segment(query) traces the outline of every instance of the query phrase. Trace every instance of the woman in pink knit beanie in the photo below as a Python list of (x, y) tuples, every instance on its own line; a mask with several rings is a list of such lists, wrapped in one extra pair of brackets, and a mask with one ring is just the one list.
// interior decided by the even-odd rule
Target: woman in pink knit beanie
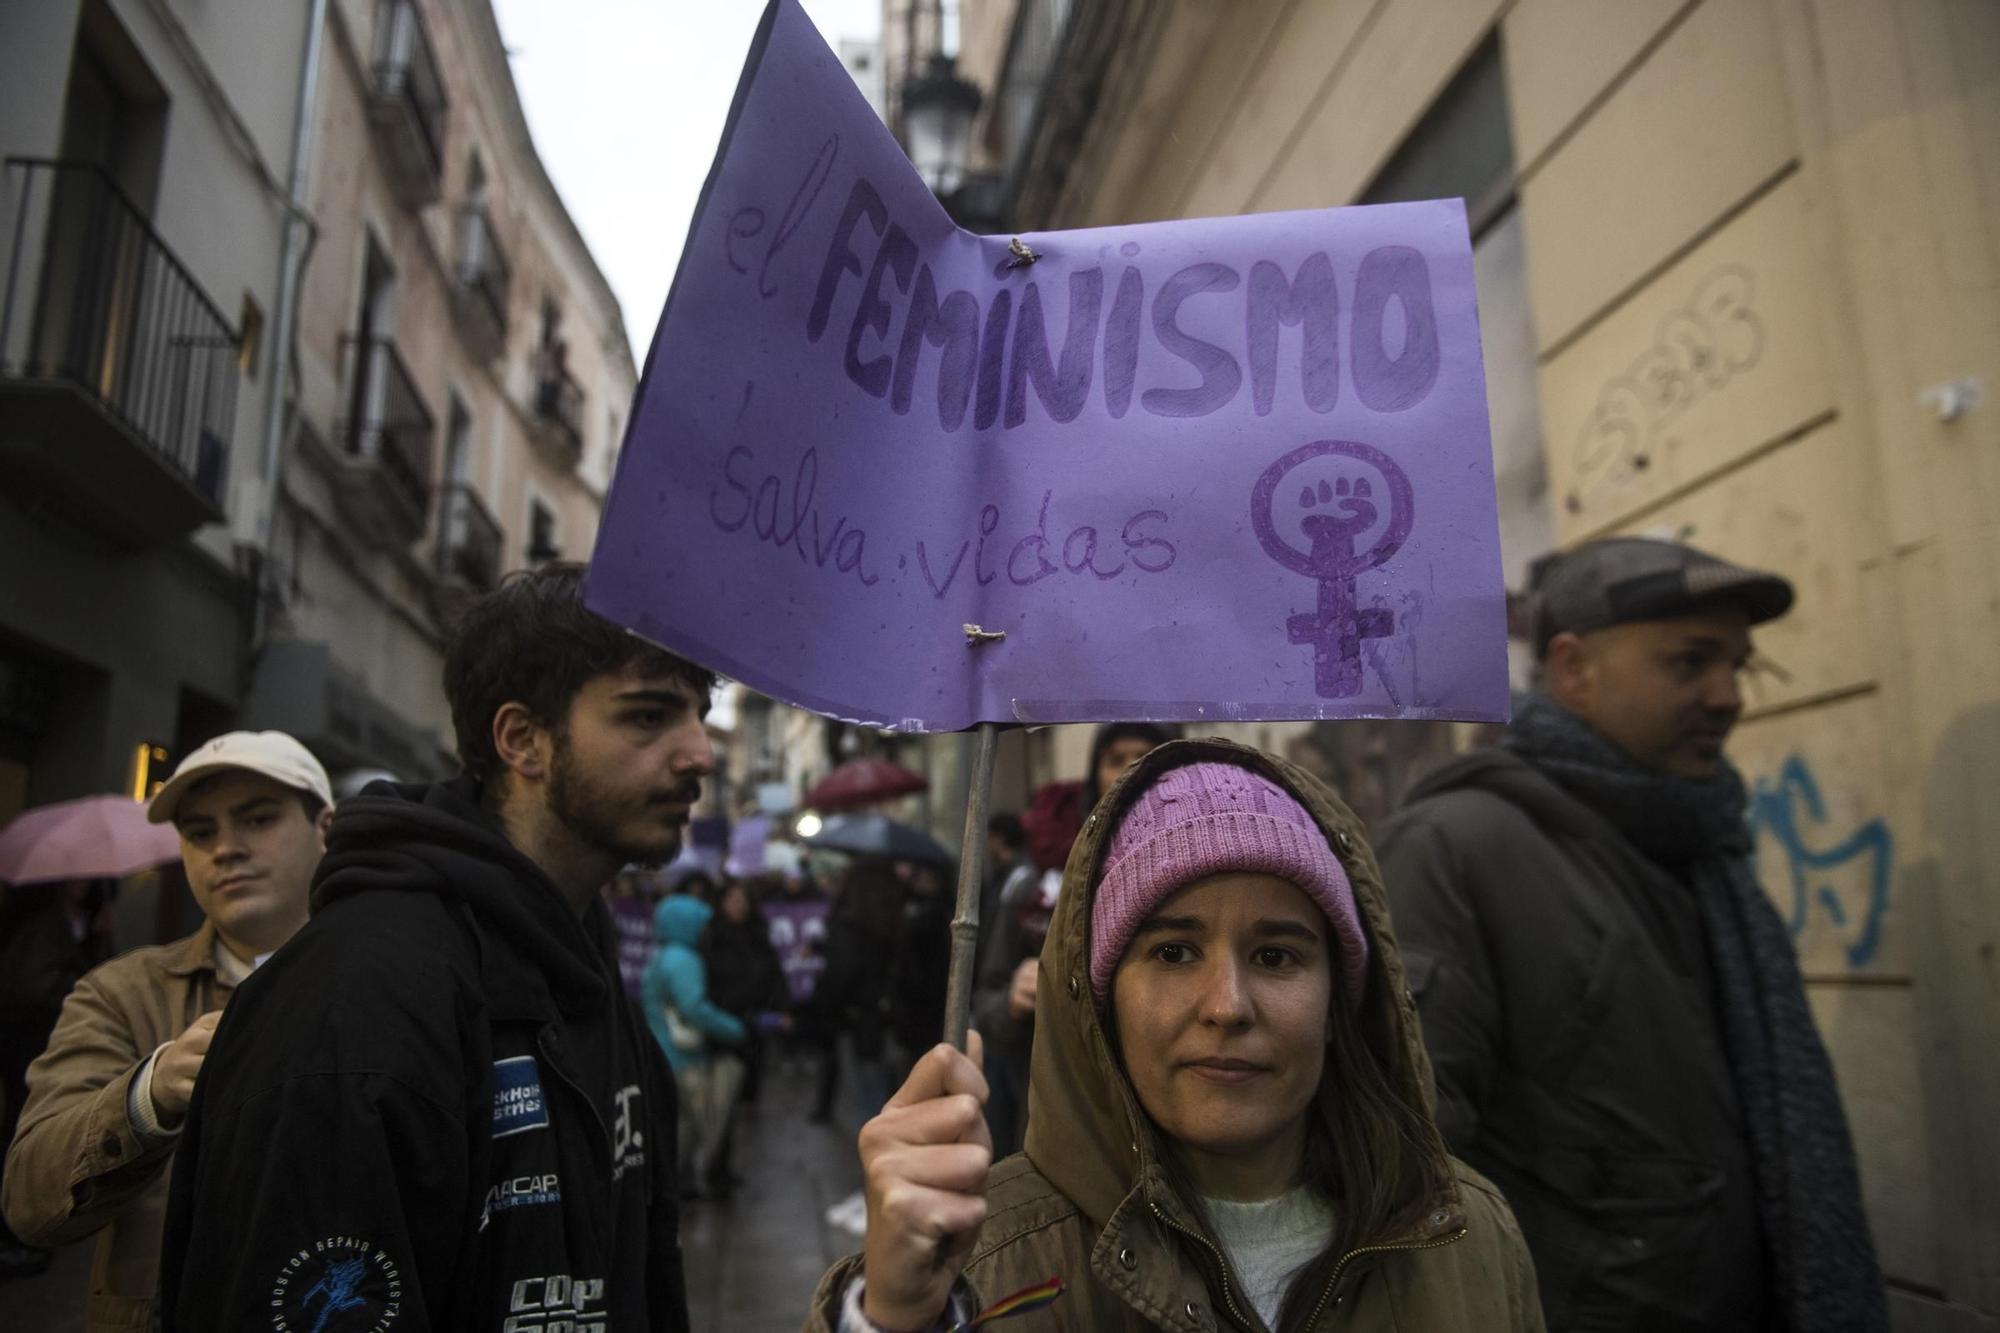
[(978, 1053), (935, 1047), (860, 1139), (869, 1213), (865, 1253), (827, 1274), (808, 1328), (856, 1332), (960, 1328), (1055, 1278), (1064, 1289), (1022, 1328), (1300, 1333), (1313, 1329), (1529, 1330), (1542, 1328), (1532, 1263), (1508, 1207), (1491, 1185), (1448, 1156), (1431, 1117), (1430, 1076), (1375, 862), (1356, 817), (1314, 777), (1261, 752), (1215, 740), (1168, 743), (1140, 761), (1084, 821), (1043, 954), (1025, 1152), (993, 1165), (979, 1110), (985, 1091)]

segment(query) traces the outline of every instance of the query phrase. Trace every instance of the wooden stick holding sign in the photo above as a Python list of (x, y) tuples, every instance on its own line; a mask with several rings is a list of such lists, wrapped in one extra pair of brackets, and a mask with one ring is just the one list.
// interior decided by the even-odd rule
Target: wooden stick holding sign
[(977, 755), (968, 787), (966, 813), (961, 849), (955, 914), (951, 924), (951, 945), (944, 1040), (961, 1050), (966, 1049), (972, 992), (977, 966), (981, 894), (986, 862), (986, 826), (989, 814), (999, 726), (987, 721), (979, 725)]

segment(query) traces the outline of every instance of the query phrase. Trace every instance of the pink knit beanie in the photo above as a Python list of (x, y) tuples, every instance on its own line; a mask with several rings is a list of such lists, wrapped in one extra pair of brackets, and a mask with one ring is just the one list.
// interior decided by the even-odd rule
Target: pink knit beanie
[(1129, 806), (1113, 835), (1091, 911), (1090, 984), (1100, 1011), (1108, 1002), (1113, 975), (1138, 927), (1174, 892), (1213, 873), (1240, 871), (1269, 873), (1292, 882), (1312, 899), (1331, 923), (1334, 974), (1352, 1008), (1359, 1009), (1369, 951), (1348, 876), (1318, 823), (1292, 796), (1267, 778), (1232, 763), (1205, 761), (1168, 769)]

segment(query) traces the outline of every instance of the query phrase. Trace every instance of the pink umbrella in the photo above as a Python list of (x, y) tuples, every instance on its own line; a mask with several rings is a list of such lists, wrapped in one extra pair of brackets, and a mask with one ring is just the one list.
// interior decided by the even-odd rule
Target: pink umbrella
[(21, 813), (0, 830), (0, 881), (18, 885), (79, 879), (120, 878), (179, 858), (179, 835), (171, 824), (149, 824), (143, 804), (125, 796), (97, 795), (40, 807)]

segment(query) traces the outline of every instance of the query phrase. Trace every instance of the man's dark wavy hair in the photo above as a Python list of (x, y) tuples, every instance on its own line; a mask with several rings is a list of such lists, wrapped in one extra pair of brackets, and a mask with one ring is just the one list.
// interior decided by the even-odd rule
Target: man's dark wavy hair
[(561, 734), (575, 697), (591, 678), (630, 669), (681, 680), (705, 697), (717, 680), (713, 673), (649, 643), (586, 609), (583, 597), (583, 564), (551, 561), (535, 569), (510, 574), (496, 590), (472, 601), (454, 627), (446, 653), (444, 687), (450, 704), (460, 763), (465, 771), (487, 785), (505, 770), (491, 739), (493, 718), (504, 704), (518, 701), (542, 724)]

